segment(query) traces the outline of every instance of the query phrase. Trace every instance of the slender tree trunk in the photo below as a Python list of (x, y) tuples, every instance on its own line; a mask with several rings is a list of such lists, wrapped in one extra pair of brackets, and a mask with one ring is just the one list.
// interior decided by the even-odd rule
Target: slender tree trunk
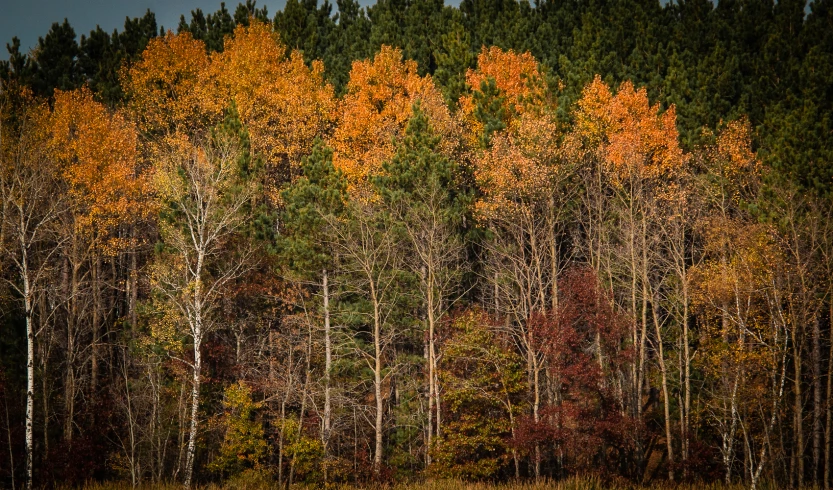
[(825, 490), (830, 490), (831, 486), (831, 436), (833, 436), (833, 299), (831, 297), (829, 305), (829, 325), (830, 323), (829, 336), (830, 339), (828, 353), (827, 386), (826, 409), (826, 420), (824, 448), (824, 485)]
[(130, 260), (129, 275), (127, 284), (128, 286), (128, 313), (131, 329), (135, 330), (137, 323), (137, 315), (138, 283), (137, 250), (134, 242), (136, 233), (136, 227), (131, 225), (131, 233)]
[(691, 374), (690, 370), (691, 364), (689, 324), (689, 304), (687, 284), (687, 278), (684, 271), (683, 278), (683, 330), (684, 342), (683, 347), (685, 380), (684, 381), (685, 392), (683, 422), (684, 429), (683, 438), (683, 458), (687, 463), (689, 456), (689, 441), (690, 421), (691, 399)]
[[(539, 367), (537, 356), (534, 356), (534, 393), (533, 414), (533, 418), (536, 425), (540, 422), (540, 402), (541, 398), (540, 393), (540, 365)], [(536, 483), (540, 481), (541, 471), (541, 452), (540, 443), (536, 442), (534, 449), (534, 470)]]
[(798, 342), (798, 336), (794, 330), (798, 327), (794, 326), (793, 331), (793, 353), (794, 375), (794, 416), (795, 446), (794, 451), (796, 462), (795, 468), (796, 478), (796, 483), (799, 488), (804, 487), (804, 476), (805, 470), (804, 457), (803, 402), (803, 394), (801, 380), (802, 371), (801, 352), (801, 348)]
[[(323, 423), (324, 429), (323, 440), (325, 459), (328, 459), (330, 435), (331, 433), (331, 389), (330, 385), (331, 381), (332, 357), (331, 328), (330, 319), (329, 294), (328, 275), (326, 268), (322, 272), (323, 305), (325, 346), (325, 369), (324, 418)], [(324, 479), (326, 484), (328, 477), (328, 466), (325, 462), (324, 471)]]
[(193, 473), (198, 425), (198, 415), (200, 395), (201, 355), (200, 350), (201, 340), (201, 327), (198, 323), (195, 329), (194, 342), (194, 360), (192, 386), (190, 422), (189, 437), (187, 450), (184, 483), (185, 488), (191, 487)]
[(75, 400), (76, 388), (75, 369), (76, 347), (76, 336), (78, 335), (79, 321), (78, 303), (79, 287), (78, 274), (79, 268), (77, 250), (77, 236), (73, 234), (72, 254), (73, 258), (70, 264), (71, 269), (70, 280), (70, 309), (67, 322), (66, 367), (64, 393), (65, 414), (64, 425), (64, 441), (71, 441), (73, 434)]
[(656, 300), (652, 301), (652, 308), (653, 320), (657, 337), (658, 359), (660, 367), (664, 407), (664, 412), (667, 454), (669, 468), (668, 469), (668, 476), (670, 481), (674, 482), (674, 474), (673, 467), (674, 463), (673, 442), (670, 411), (670, 399), (668, 387), (668, 381), (667, 370), (664, 355), (664, 350), (660, 325), (657, 311)]
[(90, 375), (91, 391), (95, 393), (97, 386), (99, 369), (100, 345), (100, 312), (101, 306), (99, 277), (101, 264), (100, 257), (96, 251), (95, 256), (92, 261), (92, 291), (93, 295), (92, 316), (92, 337), (91, 370)]
[(31, 490), (33, 483), (33, 427), (34, 405), (34, 329), (32, 315), (32, 295), (27, 260), (27, 248), (25, 243), (21, 243), (22, 247), (22, 262), (23, 268), (22, 272), (26, 329), (27, 335), (27, 381), (26, 404), (25, 440), (26, 450), (26, 488)]
[(381, 474), (383, 443), (383, 413), (382, 384), (381, 335), (381, 318), (380, 307), (376, 289), (371, 276), (371, 290), (374, 312), (374, 385), (376, 409), (375, 420), (375, 447), (373, 463), (373, 472), (377, 477)]
[(814, 397), (813, 402), (813, 458), (812, 473), (811, 482), (817, 485), (822, 454), (822, 401), (823, 397), (822, 386), (822, 373), (821, 332), (819, 315), (816, 313), (813, 323), (813, 331), (812, 335), (813, 349), (812, 353), (813, 373), (813, 393)]
[(435, 367), (434, 325), (433, 302), (433, 295), (430, 263), (428, 268), (424, 267), (422, 268), (424, 284), (426, 291), (426, 312), (428, 328), (428, 347), (427, 351), (428, 377), (428, 409), (426, 463), (427, 467), (431, 465), (431, 451), (433, 440), (433, 419), (436, 388), (435, 381)]

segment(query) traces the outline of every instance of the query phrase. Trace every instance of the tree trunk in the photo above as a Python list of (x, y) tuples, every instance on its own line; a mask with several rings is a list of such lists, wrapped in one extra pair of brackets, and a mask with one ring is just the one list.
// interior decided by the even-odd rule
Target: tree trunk
[(92, 336), (91, 371), (90, 375), (91, 391), (94, 393), (97, 387), (99, 368), (100, 330), (100, 312), (101, 306), (99, 277), (101, 264), (100, 256), (95, 251), (95, 256), (92, 261), (92, 291), (93, 295), (92, 316)]
[(200, 354), (201, 334), (200, 329), (199, 325), (195, 330), (194, 343), (194, 359), (191, 401), (191, 408), (189, 438), (187, 450), (184, 483), (185, 488), (190, 488), (192, 480), (198, 427), (198, 415), (200, 395), (201, 352)]
[(383, 443), (383, 414), (382, 385), (381, 369), (382, 371), (381, 350), (381, 319), (379, 302), (374, 284), (371, 277), (371, 290), (374, 312), (374, 383), (376, 410), (375, 425), (375, 449), (373, 463), (373, 473), (378, 477), (381, 472)]
[(26, 329), (27, 335), (27, 380), (26, 403), (25, 443), (26, 449), (26, 488), (31, 490), (33, 483), (33, 428), (34, 406), (34, 334), (32, 314), (32, 295), (27, 260), (27, 247), (22, 242), (22, 259), (21, 263), (23, 267), (22, 272)]
[(657, 337), (658, 359), (660, 367), (664, 407), (664, 412), (667, 454), (669, 468), (668, 469), (668, 476), (670, 481), (674, 482), (674, 474), (673, 467), (674, 463), (673, 444), (670, 411), (670, 401), (667, 378), (667, 370), (664, 357), (664, 350), (660, 325), (657, 311), (656, 300), (655, 297), (652, 306), (653, 320)]
[(794, 453), (796, 462), (795, 469), (796, 479), (796, 483), (799, 488), (804, 487), (804, 475), (805, 471), (804, 458), (804, 439), (803, 422), (804, 414), (803, 412), (801, 374), (802, 376), (801, 350), (795, 330), (798, 327), (794, 326), (793, 331), (793, 353), (794, 375), (794, 419), (795, 441)]
[(830, 326), (829, 333), (830, 340), (828, 352), (827, 386), (826, 409), (826, 423), (824, 441), (824, 485), (825, 490), (830, 490), (831, 486), (831, 436), (833, 436), (833, 299), (830, 299), (829, 310), (829, 322)]
[[(329, 296), (328, 274), (326, 268), (322, 272), (323, 305), (324, 323), (325, 347), (325, 382), (323, 428), (323, 442), (325, 457), (326, 460), (328, 454), (331, 429), (331, 396), (330, 389), (332, 361), (332, 353)], [(324, 469), (324, 479), (326, 484), (328, 475), (326, 463)]]
[(822, 375), (821, 332), (819, 315), (816, 313), (813, 323), (812, 341), (813, 385), (813, 443), (812, 456), (813, 460), (811, 480), (813, 484), (817, 484), (820, 468), (822, 448), (822, 401), (823, 397), (822, 388)]

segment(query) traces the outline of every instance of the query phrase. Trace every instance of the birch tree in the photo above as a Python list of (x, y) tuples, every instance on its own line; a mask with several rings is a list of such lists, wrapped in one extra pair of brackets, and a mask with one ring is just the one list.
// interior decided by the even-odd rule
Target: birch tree
[(191, 485), (195, 461), (199, 422), (200, 389), (202, 365), (201, 346), (207, 335), (218, 327), (215, 311), (226, 286), (251, 266), (252, 250), (242, 232), (252, 212), (252, 203), (257, 187), (253, 168), (247, 166), (244, 158), (246, 141), (229, 129), (221, 126), (209, 134), (195, 134), (189, 138), (179, 135), (166, 139), (166, 150), (157, 162), (155, 185), (163, 209), (160, 226), (162, 251), (152, 269), (152, 284), (164, 308), (170, 309), (170, 317), (185, 327), (184, 334), (191, 339), (193, 347), (191, 401), (184, 481), (187, 488)]

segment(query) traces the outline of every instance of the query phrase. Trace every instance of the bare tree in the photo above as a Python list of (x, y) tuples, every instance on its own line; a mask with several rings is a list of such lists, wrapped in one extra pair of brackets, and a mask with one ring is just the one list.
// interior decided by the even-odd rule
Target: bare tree
[(28, 108), (13, 140), (4, 137), (5, 145), (0, 151), (3, 156), (0, 181), (4, 212), (2, 228), (10, 243), (8, 247), (4, 243), (2, 249), (14, 265), (17, 275), (7, 281), (18, 294), (23, 304), (27, 341), (26, 438), (26, 486), (31, 489), (33, 469), (34, 376), (36, 324), (34, 316), (36, 303), (44, 291), (44, 282), (54, 265), (53, 260), (65, 241), (55, 229), (64, 210), (63, 193), (60, 169), (50, 157), (47, 148), (46, 107), (37, 106)]

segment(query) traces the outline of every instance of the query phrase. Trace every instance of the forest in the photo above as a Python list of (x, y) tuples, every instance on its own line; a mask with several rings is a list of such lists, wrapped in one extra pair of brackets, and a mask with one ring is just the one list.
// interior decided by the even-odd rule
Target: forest
[(583, 478), (625, 486), (705, 484), (830, 489), (833, 440), (833, 0), (760, 0), (463, 0), (457, 8), (436, 0), (381, 0), (367, 8), (352, 0), (291, 0), (274, 16), (249, 0), (235, 7), (183, 15), (176, 29), (158, 25), (151, 11), (110, 33), (99, 28), (79, 37), (67, 21), (55, 23), (29, 53), (13, 38), (0, 73), (0, 485), (9, 488), (73, 487), (88, 483), (205, 485), (248, 480), (279, 488), (439, 481), (557, 483)]

